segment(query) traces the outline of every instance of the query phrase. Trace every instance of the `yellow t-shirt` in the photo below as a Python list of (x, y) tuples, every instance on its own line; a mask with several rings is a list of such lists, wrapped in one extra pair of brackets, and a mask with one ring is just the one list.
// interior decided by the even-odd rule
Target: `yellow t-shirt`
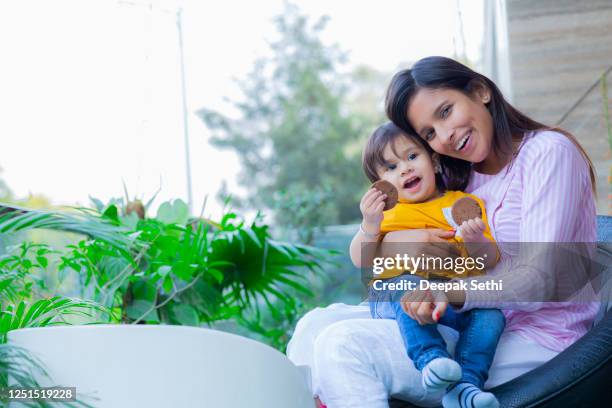
[[(415, 229), (440, 229), (449, 230), (453, 228), (445, 214), (445, 210), (450, 218), (450, 209), (457, 200), (463, 197), (470, 197), (477, 201), (482, 211), (482, 219), (486, 226), (484, 236), (492, 242), (494, 242), (487, 220), (484, 203), (481, 199), (473, 195), (459, 191), (446, 191), (443, 196), (433, 200), (421, 203), (412, 203), (400, 202), (393, 208), (383, 213), (384, 217), (381, 226), (382, 235), (392, 231)], [(427, 278), (434, 276), (452, 278), (478, 275), (484, 272), (474, 269), (469, 269), (459, 276), (453, 271), (436, 269), (432, 271), (416, 271), (415, 274)], [(385, 279), (400, 275), (405, 271), (393, 268), (385, 270), (382, 274), (378, 275), (375, 279)], [(455, 236), (447, 241), (457, 244), (461, 254), (464, 258), (469, 256), (463, 244), (462, 238)]]

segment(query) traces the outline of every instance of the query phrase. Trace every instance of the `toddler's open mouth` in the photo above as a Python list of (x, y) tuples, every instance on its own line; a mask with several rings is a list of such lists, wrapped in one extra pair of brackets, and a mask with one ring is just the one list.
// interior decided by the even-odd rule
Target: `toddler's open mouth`
[(419, 177), (413, 177), (405, 181), (403, 185), (404, 189), (413, 190), (415, 190), (418, 186), (420, 184), (421, 178)]

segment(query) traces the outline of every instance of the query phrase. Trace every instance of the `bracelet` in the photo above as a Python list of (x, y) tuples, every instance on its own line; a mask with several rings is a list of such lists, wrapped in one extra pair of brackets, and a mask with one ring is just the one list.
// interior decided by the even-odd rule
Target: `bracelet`
[(359, 230), (360, 232), (368, 238), (372, 239), (376, 239), (380, 236), (380, 232), (376, 234), (372, 234), (367, 232), (363, 229), (362, 223), (360, 223)]

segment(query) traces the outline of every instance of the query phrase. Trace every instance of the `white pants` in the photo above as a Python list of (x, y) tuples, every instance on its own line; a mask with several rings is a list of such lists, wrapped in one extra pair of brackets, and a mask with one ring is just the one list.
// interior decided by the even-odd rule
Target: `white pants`
[[(408, 357), (396, 322), (392, 320), (371, 319), (368, 306), (351, 306), (343, 304), (334, 304), (326, 308), (318, 308), (305, 315), (299, 322), (287, 349), (287, 356), (297, 365), (305, 365), (311, 367), (313, 392), (330, 408), (388, 408), (388, 399), (392, 397), (423, 406), (434, 406), (440, 403), (442, 393), (427, 393), (421, 385), (421, 376)], [(490, 388), (510, 380), (540, 365), (554, 357), (558, 353), (512, 333), (505, 332), (501, 337), (485, 388)], [(456, 331), (439, 325), (439, 330), (446, 341), (451, 355), (458, 337)]]

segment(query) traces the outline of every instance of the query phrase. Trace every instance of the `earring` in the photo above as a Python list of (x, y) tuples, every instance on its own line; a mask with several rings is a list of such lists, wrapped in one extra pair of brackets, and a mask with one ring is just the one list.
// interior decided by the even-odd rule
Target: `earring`
[(485, 96), (483, 99), (483, 103), (486, 103), (484, 104), (488, 103), (490, 98), (488, 97), (490, 96)]
[(437, 173), (441, 173), (441, 169), (442, 171), (440, 164), (436, 164), (434, 167), (434, 172)]

